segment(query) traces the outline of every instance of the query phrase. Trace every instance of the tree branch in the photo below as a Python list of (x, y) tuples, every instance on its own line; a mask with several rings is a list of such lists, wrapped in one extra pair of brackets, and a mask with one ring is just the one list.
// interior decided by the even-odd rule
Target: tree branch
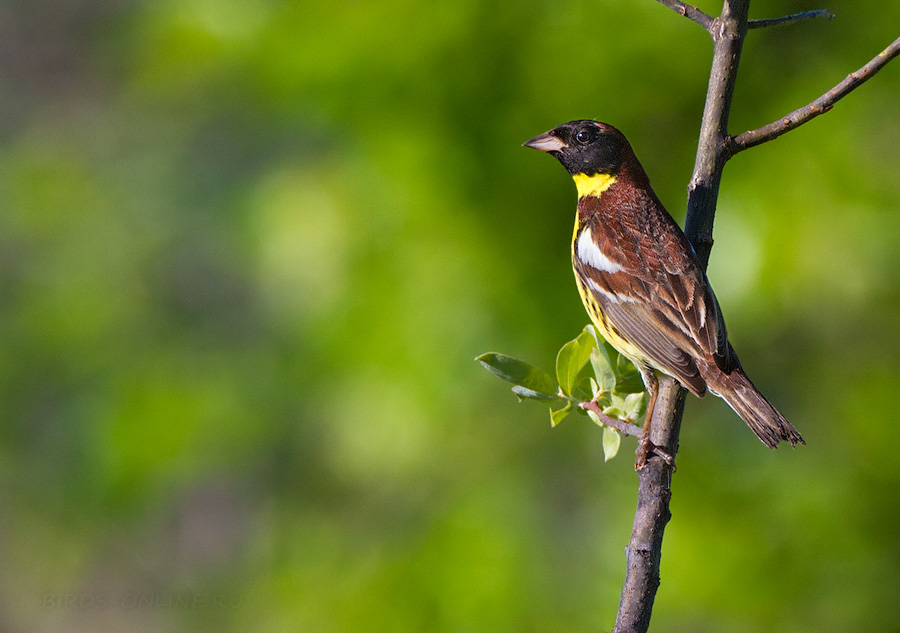
[(604, 424), (613, 428), (625, 435), (636, 437), (641, 436), (641, 428), (622, 420), (617, 419), (606, 415), (594, 400), (580, 403), (580, 407), (587, 411), (591, 411), (597, 415)]
[(725, 0), (722, 14), (716, 21), (716, 28), (713, 33), (714, 45), (712, 64), (693, 174), (688, 187), (688, 208), (685, 227), (685, 232), (705, 269), (713, 243), (712, 234), (717, 198), (723, 169), (729, 155), (725, 151), (729, 137), (727, 131), (729, 114), (743, 42), (746, 35), (749, 0)]
[[(652, 457), (639, 472), (638, 500), (632, 535), (626, 550), (627, 570), (615, 626), (614, 633), (644, 633), (648, 630), (654, 600), (660, 581), (661, 548), (665, 527), (671, 517), (669, 509), (671, 479), (674, 469), (661, 458)], [(659, 393), (654, 412), (661, 412), (654, 415), (650, 441), (674, 457), (678, 449), (678, 442), (686, 391), (679, 386), (676, 380), (668, 376), (660, 376)]]
[(830, 110), (836, 102), (857, 88), (873, 76), (889, 62), (900, 54), (900, 37), (860, 69), (848, 75), (843, 81), (811, 103), (763, 127), (742, 133), (729, 141), (729, 154), (733, 155), (748, 148), (770, 141), (791, 130)]
[[(727, 160), (726, 146), (728, 117), (744, 38), (746, 34), (750, 0), (725, 0), (721, 15), (710, 23), (709, 31), (714, 41), (713, 59), (694, 172), (689, 186), (688, 209), (685, 231), (705, 269), (712, 244), (712, 228), (722, 171)], [(626, 549), (627, 567), (614, 633), (646, 633), (660, 579), (661, 550), (665, 527), (670, 518), (671, 479), (674, 469), (661, 458), (653, 455), (638, 473), (639, 485), (637, 507), (631, 539)], [(663, 376), (660, 380), (657, 401), (651, 422), (651, 442), (675, 457), (677, 449), (686, 391), (671, 377)]]
[(709, 32), (714, 20), (711, 16), (707, 14), (695, 6), (687, 4), (678, 0), (656, 0), (683, 16), (693, 21), (701, 26)]
[(754, 20), (749, 20), (748, 25), (748, 29), (754, 29), (763, 28), (795, 22), (803, 21), (818, 17), (825, 17), (830, 20), (836, 17), (827, 10), (814, 10), (790, 15), (778, 18)]

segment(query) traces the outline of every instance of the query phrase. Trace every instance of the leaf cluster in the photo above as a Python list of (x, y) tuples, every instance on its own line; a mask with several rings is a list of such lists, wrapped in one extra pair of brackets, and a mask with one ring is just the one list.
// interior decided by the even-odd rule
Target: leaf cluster
[(581, 406), (593, 400), (605, 415), (633, 424), (643, 419), (646, 407), (646, 396), (640, 374), (631, 361), (619, 353), (597, 333), (593, 325), (588, 325), (576, 338), (564, 344), (556, 356), (555, 378), (539, 368), (519, 359), (493, 352), (483, 354), (475, 359), (494, 375), (513, 384), (512, 391), (521, 400), (536, 400), (550, 403), (551, 425), (555, 427), (573, 412), (586, 414), (603, 429), (603, 447), (606, 461), (615, 456), (619, 449), (621, 437), (617, 430), (603, 423), (600, 417)]

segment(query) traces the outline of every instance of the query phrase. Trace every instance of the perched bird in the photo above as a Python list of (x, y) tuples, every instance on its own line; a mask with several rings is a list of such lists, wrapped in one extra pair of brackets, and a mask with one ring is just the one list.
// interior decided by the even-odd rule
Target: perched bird
[(745, 374), (728, 338), (720, 308), (699, 260), (687, 238), (653, 192), (649, 179), (623, 134), (610, 125), (590, 120), (579, 120), (563, 124), (524, 143), (528, 147), (545, 152), (559, 160), (576, 182), (578, 201), (571, 251), (577, 286), (584, 304), (600, 335), (638, 367), (650, 396), (636, 465), (641, 468), (651, 450), (671, 459), (649, 442), (650, 423), (658, 391), (657, 371), (673, 377), (699, 398), (708, 391), (724, 399), (767, 446), (775, 448), (782, 439), (793, 445), (805, 443), (797, 430), (767, 401)]

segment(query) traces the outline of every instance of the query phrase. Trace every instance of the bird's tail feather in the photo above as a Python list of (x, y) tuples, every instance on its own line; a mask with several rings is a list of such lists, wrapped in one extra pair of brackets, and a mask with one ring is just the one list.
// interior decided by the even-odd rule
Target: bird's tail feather
[(766, 399), (756, 388), (739, 367), (728, 374), (718, 373), (714, 381), (708, 381), (710, 390), (726, 401), (731, 408), (744, 420), (764, 444), (774, 449), (782, 439), (794, 446), (799, 443), (806, 444), (800, 434)]

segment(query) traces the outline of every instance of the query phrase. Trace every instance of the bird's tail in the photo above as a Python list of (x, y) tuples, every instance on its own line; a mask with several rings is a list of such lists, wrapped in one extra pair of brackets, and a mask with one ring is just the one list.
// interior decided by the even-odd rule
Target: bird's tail
[(729, 374), (717, 371), (713, 380), (707, 380), (710, 391), (722, 398), (747, 424), (764, 444), (774, 449), (781, 440), (785, 440), (795, 447), (797, 443), (806, 444), (800, 434), (766, 399), (756, 388), (740, 368), (736, 368)]

